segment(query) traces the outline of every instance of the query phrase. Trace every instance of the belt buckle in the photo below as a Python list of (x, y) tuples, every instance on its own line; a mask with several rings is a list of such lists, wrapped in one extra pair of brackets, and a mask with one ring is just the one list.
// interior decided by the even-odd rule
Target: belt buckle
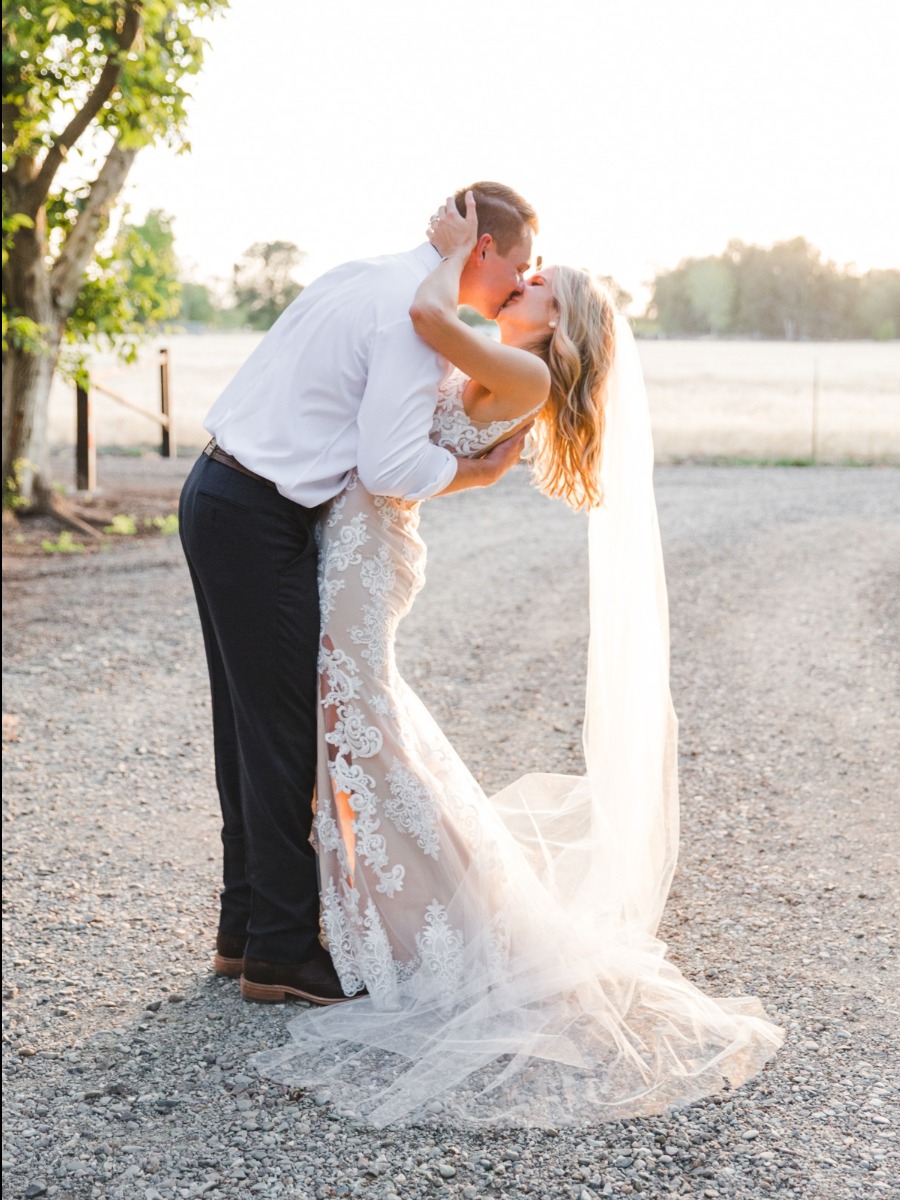
[(215, 437), (213, 437), (206, 446), (203, 451), (206, 456), (211, 457), (217, 448), (217, 442)]

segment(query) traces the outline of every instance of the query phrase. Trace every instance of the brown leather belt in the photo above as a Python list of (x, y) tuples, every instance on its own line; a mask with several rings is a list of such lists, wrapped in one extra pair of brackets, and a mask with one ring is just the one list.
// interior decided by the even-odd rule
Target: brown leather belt
[(204, 449), (204, 453), (213, 460), (240, 472), (249, 477), (275, 490), (275, 484), (245, 467), (236, 459), (218, 446), (214, 437)]

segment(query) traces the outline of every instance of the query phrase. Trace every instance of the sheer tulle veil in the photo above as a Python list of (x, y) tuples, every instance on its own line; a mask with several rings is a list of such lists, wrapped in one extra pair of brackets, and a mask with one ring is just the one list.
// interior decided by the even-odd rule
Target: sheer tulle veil
[[(614, 362), (607, 382), (602, 460), (603, 503), (589, 515), (590, 621), (582, 777), (529, 773), (488, 799), (415, 695), (391, 669), (370, 684), (383, 692), (366, 710), (368, 748), (354, 751), (366, 772), (368, 813), (382, 822), (370, 828), (393, 838), (391, 854), (405, 862), (403, 888), (391, 899), (358, 868), (351, 879), (335, 858), (322, 892), (344, 887), (344, 905), (363, 915), (345, 922), (335, 952), (369, 985), (370, 997), (301, 1015), (290, 1024), (291, 1042), (252, 1059), (262, 1073), (293, 1086), (324, 1088), (345, 1116), (380, 1126), (404, 1120), (553, 1126), (657, 1113), (748, 1080), (776, 1052), (782, 1036), (753, 997), (711, 998), (699, 990), (669, 961), (657, 931), (675, 868), (678, 838), (677, 724), (670, 696), (668, 606), (653, 483), (654, 462), (648, 405), (638, 354), (628, 323), (619, 317)], [(359, 489), (323, 530), (338, 548), (352, 522), (372, 535), (365, 551), (399, 563), (412, 553), (415, 518), (405, 510), (386, 524), (378, 520), (378, 501)], [(418, 791), (429, 804), (416, 810), (419, 827), (426, 821), (439, 849), (429, 858), (408, 841), (402, 846), (390, 828), (389, 742)], [(354, 579), (342, 571), (338, 602), (348, 602)], [(329, 776), (319, 773), (324, 804)], [(356, 654), (352, 627), (346, 645)]]
[(604, 437), (601, 467), (603, 502), (589, 516), (590, 626), (583, 735), (586, 777), (527, 775), (493, 798), (519, 841), (544, 860), (541, 873), (562, 904), (572, 912), (589, 914), (595, 931), (616, 942), (639, 941), (656, 933), (675, 868), (678, 846), (677, 721), (670, 696), (668, 602), (653, 484), (654, 456), (648, 402), (636, 345), (627, 318), (616, 318), (616, 353), (606, 388)]

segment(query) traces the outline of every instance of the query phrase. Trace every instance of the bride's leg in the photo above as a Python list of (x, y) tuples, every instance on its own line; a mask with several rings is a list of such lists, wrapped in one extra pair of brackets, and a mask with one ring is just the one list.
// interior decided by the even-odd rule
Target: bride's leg
[[(347, 857), (347, 882), (352, 888), (356, 857), (355, 848), (355, 835), (353, 827), (354, 814), (350, 794), (337, 788), (333, 783), (329, 772), (330, 791), (335, 810), (336, 819)], [(337, 703), (329, 702), (325, 677), (320, 674), (319, 681), (321, 710), (325, 734), (325, 752), (328, 763), (334, 765), (338, 752), (335, 735), (340, 719)], [(327, 634), (321, 637), (321, 645), (326, 654), (334, 652), (334, 644)]]

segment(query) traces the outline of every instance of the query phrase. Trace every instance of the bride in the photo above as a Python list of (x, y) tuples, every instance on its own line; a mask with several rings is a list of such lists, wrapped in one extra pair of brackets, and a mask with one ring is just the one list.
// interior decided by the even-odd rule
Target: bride
[(379, 1126), (434, 1114), (444, 1121), (561, 1125), (656, 1113), (746, 1081), (776, 1052), (782, 1036), (753, 997), (710, 998), (691, 985), (669, 961), (656, 935), (677, 855), (677, 727), (668, 687), (668, 616), (652, 481), (653, 456), (644, 386), (630, 329), (587, 273), (560, 266), (536, 273), (499, 315), (501, 344), (470, 329), (457, 318), (458, 278), (477, 235), (473, 198), (463, 218), (450, 201), (432, 220), (430, 237), (444, 258), (419, 289), (411, 314), (417, 332), (457, 367), (440, 391), (432, 438), (459, 455), (477, 455), (532, 421), (533, 469), (541, 490), (589, 511), (590, 619), (583, 777), (528, 774), (489, 800), (396, 668), (395, 630), (424, 583), (425, 547), (418, 533), (419, 503), (369, 495), (355, 476), (331, 505), (321, 524), (320, 747), (314, 836), (318, 850), (323, 933), (344, 990), (355, 1001), (302, 1014), (291, 1024), (291, 1043), (253, 1057), (261, 1073), (293, 1086), (327, 1086), (343, 1114)]

